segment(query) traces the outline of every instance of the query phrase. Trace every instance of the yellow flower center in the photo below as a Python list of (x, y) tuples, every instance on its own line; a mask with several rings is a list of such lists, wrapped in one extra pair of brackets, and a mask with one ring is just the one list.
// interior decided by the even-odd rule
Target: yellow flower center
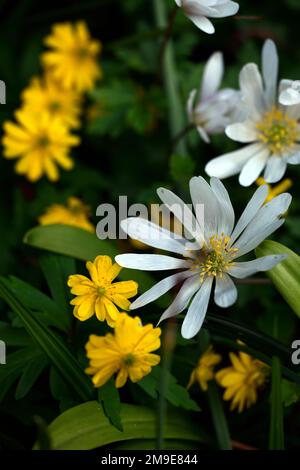
[(274, 107), (272, 110), (264, 114), (262, 121), (256, 124), (256, 127), (259, 132), (259, 137), (260, 141), (267, 145), (271, 153), (276, 154), (280, 154), (288, 150), (294, 146), (298, 139), (299, 135), (297, 128), (298, 124), (296, 120), (292, 119), (287, 116), (280, 110)]
[(133, 354), (129, 353), (123, 358), (124, 365), (125, 364), (127, 366), (132, 366), (134, 364), (135, 360), (135, 358)]
[(238, 250), (237, 248), (229, 247), (230, 237), (223, 234), (220, 236), (214, 235), (209, 239), (209, 243), (204, 247), (202, 249), (199, 256), (194, 264), (194, 269), (200, 269), (200, 279), (202, 283), (205, 277), (205, 276), (214, 277), (222, 277), (223, 273), (227, 272)]
[(40, 148), (46, 148), (50, 143), (50, 141), (48, 137), (46, 136), (40, 136), (37, 141), (37, 146)]
[(101, 296), (105, 295), (106, 291), (106, 288), (101, 286), (102, 287), (98, 287), (97, 290), (98, 293), (100, 297)]
[(61, 108), (61, 104), (57, 101), (52, 101), (54, 102), (51, 102), (49, 106), (49, 110), (53, 112), (54, 111), (56, 111), (60, 109)]

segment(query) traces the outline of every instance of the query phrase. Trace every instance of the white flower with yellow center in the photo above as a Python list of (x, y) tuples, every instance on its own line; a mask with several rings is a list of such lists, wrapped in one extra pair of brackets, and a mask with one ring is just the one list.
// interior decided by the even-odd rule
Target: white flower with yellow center
[(278, 59), (276, 47), (273, 41), (267, 40), (264, 45), (262, 53), (262, 77), (256, 64), (246, 64), (240, 74), (240, 86), (244, 103), (247, 109), (247, 117), (245, 121), (229, 125), (226, 129), (227, 136), (236, 141), (249, 144), (241, 149), (218, 157), (213, 159), (207, 164), (205, 169), (208, 175), (224, 178), (240, 173), (239, 181), (242, 186), (250, 186), (264, 170), (263, 178), (268, 183), (274, 183), (280, 180), (285, 173), (287, 164), (300, 164), (300, 106), (286, 106), (280, 103), (278, 97), (284, 90), (290, 86), (291, 82), (282, 79), (277, 92)]
[(235, 90), (228, 88), (219, 90), (224, 74), (224, 62), (222, 52), (215, 52), (209, 59), (206, 64), (204, 69), (203, 76), (199, 92), (195, 89), (191, 91), (187, 105), (187, 111), (190, 122), (195, 125), (201, 137), (206, 143), (210, 143), (209, 135), (223, 133), (227, 125), (238, 120), (238, 115), (240, 107), (240, 93)]
[[(237, 298), (237, 289), (231, 277), (245, 278), (257, 272), (269, 270), (284, 259), (286, 255), (274, 255), (262, 257), (251, 261), (238, 262), (237, 259), (256, 248), (263, 240), (280, 227), (285, 222), (281, 215), (287, 211), (292, 197), (287, 193), (283, 193), (264, 205), (269, 188), (265, 185), (258, 188), (234, 228), (235, 219), (234, 212), (228, 193), (218, 178), (211, 178), (210, 185), (201, 177), (193, 177), (190, 182), (190, 191), (195, 213), (177, 196), (168, 189), (159, 188), (157, 192), (164, 205), (168, 208), (191, 235), (190, 239), (181, 237), (151, 222), (139, 217), (128, 218), (121, 223), (122, 229), (132, 238), (153, 247), (175, 253), (182, 256), (181, 258), (157, 254), (124, 254), (116, 256), (116, 262), (122, 267), (150, 271), (180, 270), (180, 271), (160, 281), (131, 304), (131, 310), (141, 307), (157, 299), (178, 284), (182, 285), (175, 299), (163, 314), (160, 321), (174, 316), (189, 308), (181, 329), (183, 338), (191, 338), (197, 334), (201, 327), (205, 317), (213, 284), (215, 282), (214, 299), (217, 305), (225, 308), (234, 304)], [(204, 206), (204, 219), (200, 216)]]
[(222, 18), (234, 15), (238, 12), (239, 8), (239, 4), (230, 0), (175, 0), (178, 7), (182, 7), (185, 14), (198, 28), (206, 33), (211, 34), (215, 33), (215, 29), (211, 21), (207, 18)]

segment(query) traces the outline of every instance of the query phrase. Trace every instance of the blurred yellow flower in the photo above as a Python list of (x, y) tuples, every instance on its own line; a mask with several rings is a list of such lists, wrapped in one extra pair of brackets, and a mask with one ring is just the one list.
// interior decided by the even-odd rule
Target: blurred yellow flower
[(32, 112), (23, 108), (15, 113), (16, 117), (17, 123), (6, 121), (3, 126), (4, 132), (2, 142), (4, 146), (4, 157), (10, 159), (18, 159), (14, 170), (19, 174), (25, 174), (30, 181), (35, 182), (45, 175), (52, 181), (58, 180), (59, 176), (57, 165), (68, 171), (73, 168), (73, 162), (69, 155), (71, 147), (79, 144), (80, 140), (77, 136), (70, 134), (66, 126), (63, 125), (60, 119), (54, 118), (48, 113), (45, 112), (40, 114)]
[(157, 365), (160, 361), (160, 356), (152, 353), (160, 347), (160, 342), (161, 328), (155, 328), (150, 324), (143, 326), (139, 317), (132, 318), (125, 313), (120, 313), (116, 321), (114, 335), (110, 333), (103, 337), (91, 335), (86, 346), (87, 356), (90, 361), (89, 366), (86, 370), (86, 373), (93, 376), (92, 380), (95, 387), (100, 387), (108, 381), (113, 375), (117, 373), (115, 384), (117, 388), (124, 386), (128, 378), (133, 382), (138, 382), (145, 376), (151, 372), (152, 367)]
[(61, 23), (55, 24), (52, 28), (52, 33), (45, 38), (45, 43), (51, 50), (42, 54), (42, 62), (46, 69), (50, 71), (51, 75), (61, 83), (64, 88), (69, 89), (73, 89), (79, 92), (83, 92), (92, 89), (96, 80), (102, 77), (102, 71), (97, 61), (97, 57), (101, 50), (101, 42), (92, 40), (88, 29), (84, 21), (80, 21), (74, 24), (70, 23)]
[(23, 91), (22, 96), (24, 106), (28, 106), (33, 111), (39, 113), (46, 111), (53, 117), (60, 117), (64, 125), (71, 128), (78, 128), (80, 125), (79, 115), (81, 110), (80, 106), (81, 102), (81, 98), (79, 94), (72, 90), (66, 90), (62, 88), (58, 81), (53, 79), (48, 75), (42, 78), (34, 77), (31, 81), (29, 86)]
[(265, 180), (261, 177), (256, 180), (256, 182), (258, 186), (267, 185), (269, 190), (268, 195), (266, 199), (266, 202), (268, 202), (277, 196), (287, 191), (293, 184), (292, 180), (287, 178), (283, 180), (279, 183), (273, 186), (265, 182)]
[(40, 216), (38, 220), (41, 225), (65, 224), (81, 228), (90, 232), (95, 232), (95, 228), (89, 220), (90, 210), (89, 206), (82, 203), (78, 198), (74, 197), (67, 198), (67, 205), (58, 204), (54, 204), (48, 207), (43, 215)]
[(77, 296), (70, 302), (74, 306), (74, 316), (83, 322), (96, 314), (97, 320), (102, 321), (106, 320), (109, 326), (114, 327), (119, 314), (118, 307), (124, 310), (128, 310), (131, 302), (127, 299), (137, 295), (138, 285), (134, 280), (112, 283), (122, 269), (118, 264), (112, 264), (112, 259), (108, 256), (97, 256), (94, 262), (87, 261), (86, 266), (92, 279), (82, 275), (70, 275), (68, 281), (68, 286), (71, 287), (71, 293)]
[(208, 382), (214, 378), (214, 367), (222, 360), (221, 355), (217, 354), (214, 350), (211, 345), (202, 355), (199, 360), (197, 365), (191, 374), (188, 386), (189, 389), (197, 381), (199, 385), (203, 391), (207, 391), (208, 387)]
[(268, 367), (262, 362), (254, 358), (243, 352), (239, 352), (238, 354), (230, 353), (230, 358), (232, 366), (219, 370), (216, 374), (216, 379), (219, 384), (226, 389), (222, 398), (226, 401), (232, 400), (231, 403), (230, 409), (233, 410), (237, 408), (239, 413), (255, 404), (257, 400), (257, 391), (263, 387), (267, 380), (268, 374)]

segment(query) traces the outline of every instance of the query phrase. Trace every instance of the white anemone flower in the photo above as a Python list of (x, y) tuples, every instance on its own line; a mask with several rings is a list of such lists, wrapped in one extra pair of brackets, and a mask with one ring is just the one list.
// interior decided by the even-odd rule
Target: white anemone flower
[(278, 57), (276, 47), (273, 41), (267, 40), (263, 46), (262, 55), (262, 77), (256, 65), (251, 63), (243, 67), (240, 74), (240, 86), (244, 103), (247, 109), (247, 117), (245, 121), (231, 124), (226, 128), (226, 135), (237, 142), (249, 144), (243, 148), (215, 158), (208, 162), (205, 169), (208, 175), (220, 178), (225, 178), (240, 173), (239, 181), (242, 186), (250, 186), (264, 170), (263, 178), (268, 183), (274, 183), (280, 180), (285, 173), (287, 164), (300, 164), (300, 105), (292, 106), (286, 106), (279, 103), (279, 96), (292, 82), (285, 80), (281, 81), (277, 91)]
[(239, 8), (239, 4), (233, 1), (229, 0), (175, 0), (178, 7), (182, 7), (185, 14), (199, 29), (206, 33), (211, 34), (215, 33), (215, 29), (212, 23), (208, 18), (221, 18), (230, 16), (234, 15), (238, 12)]
[[(228, 88), (219, 90), (224, 74), (224, 62), (222, 52), (215, 52), (209, 59), (205, 66), (199, 92), (195, 89), (191, 91), (187, 104), (187, 112), (190, 122), (195, 125), (201, 137), (206, 143), (210, 142), (209, 135), (219, 134), (224, 132), (226, 126), (238, 119), (237, 113), (240, 112), (240, 93), (233, 89)], [(197, 94), (199, 99), (196, 100)]]
[(279, 98), (280, 103), (287, 106), (291, 106), (300, 104), (300, 81), (296, 79), (296, 81), (291, 82), (289, 87), (282, 91)]
[[(214, 283), (214, 301), (219, 306), (225, 308), (234, 304), (237, 298), (237, 288), (231, 278), (245, 278), (260, 271), (268, 271), (284, 259), (286, 255), (270, 255), (250, 261), (237, 261), (237, 259), (253, 250), (267, 237), (284, 223), (282, 216), (287, 210), (292, 199), (288, 193), (282, 194), (264, 205), (268, 192), (267, 184), (257, 189), (234, 228), (235, 220), (234, 211), (228, 193), (219, 179), (212, 177), (209, 184), (201, 177), (193, 177), (190, 181), (190, 191), (195, 213), (177, 196), (168, 189), (159, 188), (157, 192), (164, 205), (168, 208), (192, 236), (191, 240), (181, 237), (147, 220), (137, 217), (128, 218), (121, 223), (122, 229), (132, 238), (153, 247), (177, 254), (181, 257), (158, 254), (139, 254), (129, 253), (116, 256), (116, 261), (121, 267), (150, 271), (180, 270), (174, 274), (163, 279), (143, 294), (131, 304), (131, 310), (141, 307), (154, 301), (178, 284), (182, 284), (177, 296), (161, 317), (160, 321), (177, 315), (188, 308), (181, 330), (183, 338), (192, 338), (198, 333), (205, 318), (212, 288)], [(199, 207), (204, 207), (204, 219), (201, 220)]]

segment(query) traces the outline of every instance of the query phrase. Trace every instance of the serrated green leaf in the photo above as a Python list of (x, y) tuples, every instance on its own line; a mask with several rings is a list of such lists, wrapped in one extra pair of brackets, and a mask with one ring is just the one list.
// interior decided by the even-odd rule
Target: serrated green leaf
[(300, 257), (294, 252), (285, 246), (276, 242), (269, 240), (265, 240), (256, 250), (256, 256), (259, 257), (277, 254), (286, 254), (287, 258), (272, 269), (267, 272), (267, 274), (283, 297), (299, 318), (300, 316)]
[(98, 397), (101, 404), (102, 404), (103, 410), (105, 414), (113, 426), (115, 426), (119, 431), (123, 431), (123, 428), (120, 415), (121, 409), (121, 403), (118, 389), (115, 386), (114, 379), (112, 378), (104, 385), (98, 390)]
[(79, 365), (76, 359), (65, 345), (60, 337), (41, 322), (36, 315), (35, 315), (20, 302), (11, 291), (9, 281), (2, 277), (0, 279), (0, 296), (21, 319), (28, 333), (39, 347), (46, 354), (53, 365), (66, 381), (76, 392), (82, 400), (86, 400), (92, 397), (92, 388), (89, 380)]
[[(88, 450), (97, 448), (111, 443), (136, 439), (154, 439), (156, 435), (156, 411), (143, 407), (125, 404), (122, 405), (121, 415), (124, 431), (120, 432), (114, 426), (110, 425), (100, 405), (95, 401), (91, 401), (68, 410), (54, 420), (48, 428), (53, 450)], [(176, 411), (176, 413), (169, 413), (165, 429), (165, 440), (172, 439), (194, 442), (196, 447), (201, 443), (206, 442), (208, 439), (200, 429), (200, 425), (195, 426), (190, 416), (182, 412)], [(37, 443), (35, 448), (38, 448)]]

